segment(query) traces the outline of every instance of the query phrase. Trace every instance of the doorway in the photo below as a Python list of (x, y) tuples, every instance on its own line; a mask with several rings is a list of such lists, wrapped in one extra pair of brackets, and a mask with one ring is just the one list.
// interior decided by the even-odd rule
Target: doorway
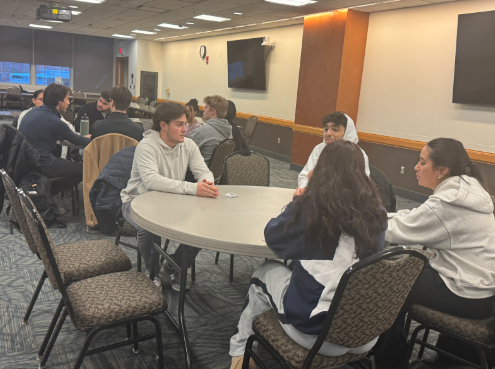
[(129, 61), (128, 57), (116, 57), (115, 74), (115, 85), (118, 86), (128, 86), (128, 67)]

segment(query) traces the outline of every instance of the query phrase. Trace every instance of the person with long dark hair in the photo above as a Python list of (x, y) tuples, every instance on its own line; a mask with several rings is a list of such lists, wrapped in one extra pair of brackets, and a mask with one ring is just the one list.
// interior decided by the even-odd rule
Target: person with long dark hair
[(232, 127), (232, 136), (235, 143), (235, 151), (239, 151), (243, 154), (249, 155), (250, 153), (249, 147), (242, 133), (238, 127), (234, 122), (234, 120), (236, 117), (236, 106), (232, 101), (228, 100), (229, 106), (225, 119), (229, 122)]
[(36, 90), (33, 94), (32, 101), (30, 105), (30, 108), (21, 112), (18, 119), (17, 128), (19, 129), (22, 120), (27, 113), (38, 107), (43, 106), (43, 89), (38, 89), (40, 90)]
[(197, 128), (201, 126), (201, 125), (196, 118), (197, 114), (199, 113), (199, 109), (198, 100), (196, 99), (192, 99), (185, 105), (186, 109), (186, 118), (187, 116), (186, 129), (187, 129), (185, 137), (189, 138), (191, 133)]
[[(278, 261), (266, 261), (254, 272), (248, 293), (246, 306), (241, 315), (237, 332), (230, 340), (230, 354), (233, 358), (231, 369), (241, 369), (246, 341), (252, 333), (252, 323), (256, 316), (273, 308), (285, 332), (299, 345), (308, 349), (312, 347), (321, 328), (342, 274), (351, 265), (382, 250), (387, 217), (376, 188), (365, 172), (365, 160), (361, 149), (352, 142), (339, 140), (328, 144), (323, 150), (305, 191), (288, 205), (278, 217), (270, 220), (265, 229), (265, 241), (279, 258), (293, 260), (293, 270)], [(330, 356), (338, 356), (348, 353), (358, 354), (370, 350), (376, 342), (377, 338), (360, 347), (348, 348), (325, 342), (318, 353)], [(255, 368), (252, 362), (249, 368)]]
[(483, 318), (492, 314), (491, 305), (495, 291), (495, 223), (493, 198), (490, 194), (481, 168), (471, 161), (461, 142), (447, 138), (438, 138), (431, 141), (422, 149), (419, 162), (415, 168), (419, 185), (432, 189), (433, 193), (424, 204), (414, 210), (403, 210), (395, 214), (390, 214), (386, 236), (387, 241), (400, 244), (420, 244), (426, 246), (435, 253), (418, 279), (406, 302), (407, 306), (416, 303), (457, 316), (465, 318)]

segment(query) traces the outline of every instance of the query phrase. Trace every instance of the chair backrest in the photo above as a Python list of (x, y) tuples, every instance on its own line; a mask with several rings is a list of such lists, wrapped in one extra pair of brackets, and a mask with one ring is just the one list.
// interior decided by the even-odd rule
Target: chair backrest
[(209, 168), (213, 175), (216, 183), (220, 179), (224, 171), (224, 161), (226, 157), (234, 152), (235, 148), (235, 142), (231, 139), (225, 139), (224, 141), (220, 142), (213, 152), (209, 164)]
[(254, 134), (256, 127), (258, 123), (258, 118), (255, 116), (251, 116), (247, 121), (245, 131), (244, 129), (244, 133), (243, 133), (246, 140), (247, 144), (250, 144), (251, 139)]
[(380, 170), (374, 166), (370, 165), (370, 177), (377, 186), (382, 201), (382, 205), (386, 208), (387, 212), (396, 212), (396, 199), (393, 187), (390, 182), (387, 176)]
[(156, 105), (156, 101), (154, 100), (152, 101), (151, 101), (149, 105), (150, 107), (154, 107)]
[(5, 189), (14, 213), (16, 219), (20, 226), (22, 232), (30, 249), (33, 254), (37, 254), (38, 252), (37, 247), (32, 237), (23, 211), (21, 205), (19, 197), (18, 190), (10, 176), (4, 170), (0, 168), (0, 171)]
[(7, 100), (16, 101), (20, 101), (21, 99), (21, 89), (18, 87), (12, 86), (7, 89)]
[(38, 247), (38, 253), (42, 261), (49, 280), (52, 285), (55, 289), (59, 289), (59, 287), (64, 285), (63, 273), (58, 269), (58, 259), (57, 254), (48, 230), (42, 218), (29, 197), (21, 190), (19, 190), (20, 198), (20, 202), (29, 228), (34, 241)]
[(84, 105), (86, 102), (86, 95), (84, 92), (78, 91), (73, 92), (74, 104), (79, 105)]
[(73, 125), (74, 125), (75, 112), (72, 110), (68, 108), (67, 108), (65, 112), (60, 115), (66, 120)]
[(148, 102), (148, 98), (142, 97), (138, 97), (137, 102), (139, 104), (146, 105)]
[(259, 154), (252, 152), (250, 156), (246, 156), (236, 152), (226, 157), (224, 164), (224, 173), (225, 179), (222, 180), (225, 184), (232, 185), (261, 186), (269, 186), (270, 182), (270, 163), (267, 158)]
[(358, 262), (349, 268), (341, 278), (317, 340), (306, 360), (306, 363), (311, 362), (312, 358), (318, 351), (324, 340), (346, 347), (358, 347), (367, 343), (384, 332), (392, 326), (410, 291), (428, 259), (422, 254), (413, 250), (408, 250), (402, 247), (388, 249)]

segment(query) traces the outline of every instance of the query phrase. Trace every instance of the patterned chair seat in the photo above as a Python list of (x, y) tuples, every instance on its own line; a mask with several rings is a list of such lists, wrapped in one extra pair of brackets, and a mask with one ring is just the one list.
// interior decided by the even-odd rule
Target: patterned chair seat
[(490, 345), (495, 343), (495, 318), (493, 317), (481, 320), (466, 319), (447, 314), (421, 305), (413, 305), (410, 310), (411, 315), (413, 320), (449, 331), (475, 341)]
[(166, 300), (162, 292), (145, 274), (132, 271), (124, 272), (103, 275), (75, 283), (67, 287), (67, 293), (73, 308), (75, 319), (73, 323), (78, 330), (86, 331), (96, 326), (145, 315), (167, 306)]
[(62, 246), (56, 248), (57, 255), (60, 268), (63, 273), (65, 283), (67, 284), (90, 278), (104, 274), (127, 271), (131, 269), (132, 265), (130, 260), (123, 250), (109, 241), (98, 240), (86, 241), (78, 242)]
[[(302, 366), (309, 352), (310, 351), (300, 346), (295, 342), (285, 333), (273, 310), (269, 311), (256, 317), (253, 323), (253, 327), (257, 333), (266, 339), (275, 350), (292, 366), (298, 368)], [(358, 360), (365, 357), (368, 353), (358, 354), (348, 354), (340, 356), (333, 357), (316, 354), (310, 368), (336, 368), (341, 366), (348, 362)]]

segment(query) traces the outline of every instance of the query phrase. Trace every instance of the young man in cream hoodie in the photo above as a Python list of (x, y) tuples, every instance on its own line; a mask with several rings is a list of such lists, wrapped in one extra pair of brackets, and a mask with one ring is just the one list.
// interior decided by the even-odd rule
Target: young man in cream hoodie
[[(174, 103), (164, 103), (157, 108), (153, 116), (153, 124), (151, 130), (144, 133), (142, 141), (137, 145), (133, 162), (131, 176), (127, 186), (121, 193), (123, 217), (137, 229), (137, 245), (145, 261), (147, 270), (150, 269), (152, 241), (152, 234), (136, 224), (131, 217), (130, 210), (132, 200), (137, 196), (150, 191), (157, 191), (214, 198), (218, 197), (218, 190), (213, 184), (214, 178), (207, 166), (196, 144), (192, 140), (185, 138), (186, 130), (186, 120), (185, 109), (182, 105)], [(198, 183), (185, 182), (185, 177), (188, 166)], [(174, 260), (180, 265), (179, 259), (181, 254), (179, 249)], [(155, 284), (160, 285), (159, 279), (155, 277)]]
[[(327, 144), (339, 140), (346, 140), (357, 144), (359, 141), (354, 122), (348, 115), (342, 112), (336, 112), (326, 115), (320, 120), (324, 128), (323, 138), (323, 142), (315, 146), (306, 164), (298, 177), (298, 186), (295, 195), (300, 195), (306, 187), (310, 176), (317, 163), (321, 153)], [(368, 158), (365, 152), (361, 149), (363, 153), (365, 161), (365, 171), (368, 176), (370, 175), (369, 164)]]

